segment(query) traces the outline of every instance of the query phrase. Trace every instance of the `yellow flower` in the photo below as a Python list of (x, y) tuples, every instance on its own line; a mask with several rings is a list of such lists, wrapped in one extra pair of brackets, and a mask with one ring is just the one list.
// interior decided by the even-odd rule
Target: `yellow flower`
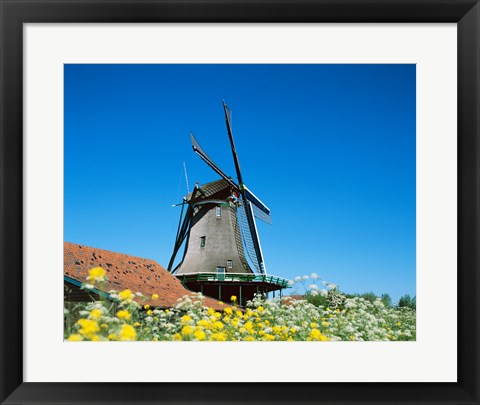
[(194, 336), (197, 340), (201, 341), (205, 340), (206, 336), (204, 332), (200, 330), (196, 330), (198, 331), (195, 331)]
[(215, 321), (217, 322), (214, 322), (213, 326), (215, 329), (222, 330), (224, 327), (223, 323), (219, 321)]
[(89, 338), (94, 335), (94, 334), (100, 330), (100, 328), (97, 322), (93, 320), (85, 319), (81, 318), (77, 323), (81, 328), (79, 329), (79, 333), (83, 336)]
[(156, 294), (152, 294), (151, 298), (154, 300), (157, 300), (159, 298), (158, 294), (154, 293)]
[(238, 299), (237, 298), (235, 295), (232, 295), (230, 298), (231, 301), (234, 302)]
[(103, 323), (99, 326), (103, 329), (107, 329), (108, 327), (109, 326), (105, 323)]
[(96, 267), (91, 269), (90, 269), (88, 273), (87, 280), (93, 283), (98, 282), (96, 281), (101, 282), (105, 280), (106, 273), (104, 269), (100, 267)]
[(327, 327), (329, 326), (329, 323), (324, 321), (324, 322), (321, 323), (322, 326)]
[(255, 340), (252, 336), (248, 336), (243, 339), (245, 341), (253, 341)]
[(153, 312), (150, 308), (147, 312), (148, 317), (149, 316), (153, 314)]
[(144, 309), (147, 310), (151, 307), (149, 306), (151, 305), (147, 304), (145, 306), (144, 304)]
[(244, 324), (245, 329), (250, 333), (254, 332), (253, 331), (253, 325), (251, 321), (249, 321)]
[(258, 336), (264, 336), (265, 334), (266, 333), (262, 330), (260, 330), (258, 334), (260, 335)]
[(268, 319), (264, 321), (265, 325), (268, 325), (266, 326), (270, 325), (270, 323)]
[(122, 319), (127, 321), (131, 319), (131, 314), (126, 310), (121, 310), (116, 313), (117, 318)]
[(189, 316), (187, 315), (185, 315), (181, 317), (181, 324), (183, 325), (185, 325), (191, 322), (189, 321), (192, 321), (192, 318)]
[(275, 338), (273, 335), (269, 334), (265, 334), (264, 339), (268, 341), (272, 341), (276, 339)]
[(117, 340), (117, 336), (115, 334), (111, 333), (112, 334), (109, 334), (107, 338), (109, 338), (107, 339), (113, 341)]
[(90, 311), (89, 317), (94, 320), (98, 320), (102, 315), (102, 311), (99, 309), (92, 309), (94, 310)]
[(228, 315), (232, 315), (233, 313), (232, 309), (229, 307), (227, 308), (225, 308), (224, 313)]
[(242, 317), (243, 315), (244, 314), (240, 311), (236, 311), (237, 318), (238, 317)]
[(226, 341), (226, 337), (225, 334), (221, 333), (213, 333), (211, 336), (211, 340), (214, 341)]
[(72, 334), (66, 339), (69, 341), (81, 341), (82, 339), (81, 335), (77, 334)]
[(326, 341), (329, 339), (323, 335), (318, 329), (312, 329), (309, 335), (309, 340)]
[(138, 327), (141, 325), (139, 322), (135, 322), (133, 325), (133, 326)]
[(188, 325), (187, 325), (183, 327), (181, 332), (182, 332), (183, 335), (188, 335), (186, 336), (193, 334), (195, 330), (192, 326)]
[(258, 312), (263, 312), (264, 310), (263, 306), (259, 306), (257, 309)]
[(178, 341), (182, 340), (182, 336), (178, 333), (177, 333), (173, 335), (173, 339), (177, 341)]
[(220, 306), (221, 305), (223, 305), (225, 304), (221, 301), (219, 301)]
[(96, 335), (93, 335), (90, 337), (91, 341), (99, 341), (101, 340), (100, 336)]
[(296, 333), (296, 329), (295, 328), (291, 328), (290, 331), (292, 334)]
[(397, 321), (397, 326), (401, 326), (402, 323), (399, 321), (398, 323)]
[(212, 315), (216, 312), (211, 308), (208, 308), (207, 311), (208, 315)]
[(273, 327), (272, 330), (274, 334), (279, 334), (281, 331), (281, 327), (277, 325)]
[(124, 290), (119, 293), (119, 297), (121, 301), (131, 302), (134, 297), (134, 294), (129, 289), (125, 289), (127, 290)]
[(210, 323), (209, 322), (209, 321), (203, 319), (201, 320), (197, 323), (197, 326), (204, 327), (208, 327)]
[(219, 312), (215, 312), (214, 315), (217, 319), (220, 319), (221, 318), (221, 314)]
[(120, 340), (124, 341), (128, 341), (135, 340), (136, 338), (136, 332), (132, 325), (124, 324), (121, 329), (119, 333)]

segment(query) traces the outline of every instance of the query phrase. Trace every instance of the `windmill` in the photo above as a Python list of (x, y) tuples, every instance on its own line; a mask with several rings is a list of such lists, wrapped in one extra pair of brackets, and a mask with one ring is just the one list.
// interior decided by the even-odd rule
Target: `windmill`
[[(194, 190), (183, 198), (182, 207), (173, 253), (167, 269), (173, 273), (189, 288), (228, 302), (232, 294), (236, 296), (240, 305), (252, 298), (257, 293), (266, 294), (271, 291), (275, 292), (289, 286), (287, 280), (267, 274), (256, 222), (256, 218), (271, 224), (270, 209), (245, 185), (242, 174), (231, 128), (231, 113), (224, 101), (223, 104), (226, 126), (237, 177), (237, 182), (223, 171), (204, 151), (193, 134), (191, 134), (192, 150), (212, 169), (222, 178), (200, 186), (196, 184)], [(176, 267), (172, 266), (182, 245), (185, 245), (182, 261)]]

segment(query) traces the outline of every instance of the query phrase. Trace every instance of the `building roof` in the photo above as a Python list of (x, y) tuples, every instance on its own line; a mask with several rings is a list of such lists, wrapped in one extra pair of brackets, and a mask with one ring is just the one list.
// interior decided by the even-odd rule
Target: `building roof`
[[(64, 275), (80, 282), (85, 282), (89, 270), (94, 267), (101, 267), (106, 271), (108, 280), (102, 290), (106, 292), (113, 290), (120, 291), (129, 288), (133, 293), (140, 292), (149, 299), (143, 303), (159, 307), (173, 307), (180, 297), (194, 294), (185, 288), (178, 279), (153, 260), (86, 246), (68, 242), (64, 242)], [(220, 310), (228, 307), (217, 300), (206, 297), (203, 302), (205, 306)], [(153, 293), (160, 297), (156, 300), (150, 300)]]
[[(186, 201), (190, 202), (196, 202), (200, 200), (217, 199), (223, 200), (227, 200), (231, 195), (231, 188), (228, 182), (224, 179), (220, 179), (198, 186), (198, 190), (190, 193), (185, 196)], [(195, 199), (192, 201), (192, 195)]]

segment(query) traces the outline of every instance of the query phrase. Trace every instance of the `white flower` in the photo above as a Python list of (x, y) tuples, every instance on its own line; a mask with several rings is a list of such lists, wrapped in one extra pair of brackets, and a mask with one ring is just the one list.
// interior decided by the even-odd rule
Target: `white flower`
[(318, 295), (318, 291), (314, 290), (312, 290), (311, 293), (312, 296), (314, 296)]
[(328, 295), (328, 291), (324, 289), (322, 289), (321, 291), (320, 289), (320, 294), (322, 297), (326, 297)]
[(294, 281), (297, 282), (298, 282), (302, 281), (302, 277), (298, 276), (296, 277), (295, 277)]
[(338, 287), (334, 284), (328, 284), (327, 287), (332, 290), (336, 289)]
[(303, 280), (307, 280), (309, 277), (306, 275), (305, 274), (302, 278)]
[(356, 307), (355, 299), (347, 299), (345, 303), (345, 308), (352, 308)]
[(318, 288), (319, 287), (315, 284), (311, 284), (309, 287), (309, 289), (313, 290), (317, 290)]
[(319, 276), (315, 273), (311, 273), (310, 277), (313, 279), (317, 279), (318, 277)]

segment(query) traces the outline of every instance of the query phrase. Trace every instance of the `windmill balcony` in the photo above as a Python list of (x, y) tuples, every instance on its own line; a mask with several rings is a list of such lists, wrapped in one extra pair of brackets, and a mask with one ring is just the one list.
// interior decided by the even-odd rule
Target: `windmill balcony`
[(235, 295), (240, 306), (244, 306), (248, 300), (254, 299), (255, 294), (267, 294), (272, 291), (275, 298), (275, 291), (279, 291), (281, 298), (283, 289), (291, 287), (289, 280), (272, 275), (249, 274), (243, 273), (225, 273), (203, 272), (201, 273), (185, 273), (177, 275), (177, 278), (183, 283), (186, 288), (220, 300), (226, 302), (230, 302), (230, 296)]

